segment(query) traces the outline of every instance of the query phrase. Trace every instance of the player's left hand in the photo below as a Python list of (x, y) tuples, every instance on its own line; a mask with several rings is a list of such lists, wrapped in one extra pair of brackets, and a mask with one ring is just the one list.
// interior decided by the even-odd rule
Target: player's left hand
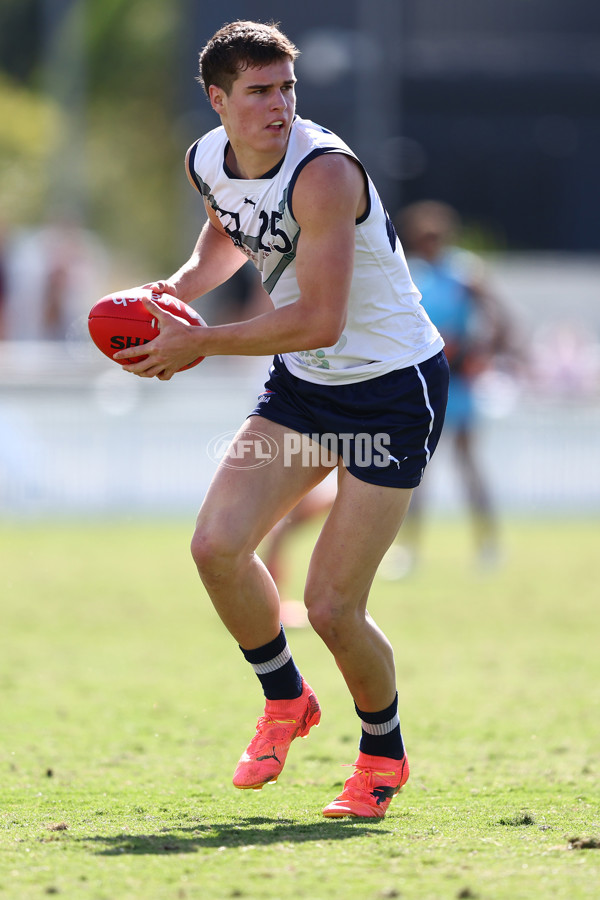
[(201, 336), (200, 332), (204, 332), (205, 328), (196, 328), (183, 319), (161, 308), (152, 300), (143, 298), (143, 302), (149, 313), (157, 320), (160, 334), (151, 341), (137, 348), (127, 348), (114, 354), (113, 358), (116, 362), (133, 357), (137, 354), (146, 358), (137, 362), (122, 365), (124, 370), (145, 378), (155, 377), (161, 380), (170, 380), (177, 371), (191, 363), (203, 354), (200, 346)]

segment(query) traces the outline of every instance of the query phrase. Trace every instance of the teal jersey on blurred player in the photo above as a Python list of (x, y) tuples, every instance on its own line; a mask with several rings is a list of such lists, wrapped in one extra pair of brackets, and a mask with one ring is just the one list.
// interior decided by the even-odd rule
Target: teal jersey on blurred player
[(414, 281), (422, 295), (422, 304), (444, 339), (445, 349), (451, 372), (450, 392), (445, 422), (450, 426), (468, 423), (474, 415), (474, 405), (471, 387), (471, 373), (473, 362), (479, 355), (477, 336), (478, 309), (473, 297), (471, 286), (474, 272), (480, 265), (478, 258), (471, 253), (457, 248), (449, 248), (433, 262), (417, 257), (409, 257), (409, 266)]

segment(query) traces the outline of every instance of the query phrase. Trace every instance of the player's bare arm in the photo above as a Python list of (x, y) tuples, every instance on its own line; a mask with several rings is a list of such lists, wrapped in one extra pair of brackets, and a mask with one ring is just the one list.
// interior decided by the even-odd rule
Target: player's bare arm
[(207, 206), (208, 219), (201, 231), (193, 251), (188, 261), (164, 283), (173, 293), (186, 303), (190, 303), (227, 281), (247, 260), (244, 254), (234, 246), (212, 210)]
[(353, 273), (356, 217), (364, 206), (364, 180), (360, 168), (351, 159), (340, 154), (320, 156), (307, 165), (298, 178), (292, 199), (294, 215), (301, 229), (296, 256), (296, 273), (300, 294), (298, 300), (288, 306), (270, 311), (246, 322), (229, 324), (208, 330), (206, 346), (211, 347), (206, 355), (221, 354), (264, 355), (333, 346), (341, 335), (346, 319), (348, 297)]
[(344, 327), (354, 259), (355, 224), (366, 203), (364, 177), (358, 165), (342, 153), (320, 156), (307, 165), (299, 177), (293, 194), (293, 210), (301, 230), (297, 250), (296, 261), (300, 298), (286, 307), (272, 310), (248, 321), (194, 330), (181, 328), (176, 335), (173, 321), (166, 322), (163, 334), (161, 311), (153, 309), (161, 324), (161, 336), (143, 347), (147, 360), (125, 367), (136, 374), (167, 380), (184, 364), (200, 355), (265, 355), (332, 346), (337, 342)]
[[(227, 281), (246, 262), (246, 258), (240, 250), (234, 246), (208, 202), (204, 199), (207, 221), (201, 231), (192, 254), (187, 262), (165, 282), (159, 282), (156, 286), (164, 287), (166, 291), (177, 296), (186, 303), (190, 303)], [(185, 171), (191, 186), (197, 188), (190, 173), (189, 160), (192, 147), (186, 153)]]
[[(227, 281), (247, 260), (243, 253), (234, 246), (212, 210), (207, 206), (208, 219), (199, 236), (192, 254), (186, 263), (167, 280), (151, 283), (148, 287), (157, 292), (172, 294), (188, 304)], [(172, 361), (173, 373), (179, 368), (177, 361), (185, 360), (184, 365), (191, 361), (191, 335), (188, 325), (180, 319), (162, 310), (150, 300), (146, 305), (160, 323), (160, 336), (146, 346), (167, 354)], [(143, 367), (138, 363), (125, 368), (145, 377), (152, 377), (159, 374), (154, 366)], [(118, 362), (128, 356), (119, 351), (113, 358)], [(165, 372), (160, 374), (161, 379), (168, 380)]]

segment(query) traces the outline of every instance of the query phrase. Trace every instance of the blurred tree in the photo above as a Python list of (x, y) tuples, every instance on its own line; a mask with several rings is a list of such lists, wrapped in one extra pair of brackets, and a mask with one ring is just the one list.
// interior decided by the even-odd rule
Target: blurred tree
[(60, 110), (50, 101), (7, 77), (0, 72), (0, 120), (3, 124), (0, 133), (0, 207), (3, 226), (36, 223), (45, 216), (45, 198), (48, 188), (48, 171), (45, 163), (47, 156), (47, 142), (52, 142), (60, 129)]
[(178, 112), (178, 84), (177, 41), (179, 33), (180, 2), (166, 4), (159, 0), (88, 0), (89, 16), (87, 25), (88, 133), (88, 176), (93, 186), (90, 198), (90, 214), (93, 221), (116, 246), (127, 248), (144, 263), (151, 260), (157, 274), (180, 258), (181, 250), (173, 245), (178, 233), (172, 228), (177, 215), (178, 179), (184, 180), (182, 150), (173, 128)]
[[(82, 209), (70, 210), (68, 194), (86, 196), (82, 207), (87, 225), (99, 231), (112, 246), (145, 264), (150, 260), (160, 273), (182, 254), (174, 244), (173, 222), (177, 214), (178, 182), (184, 179), (181, 142), (173, 131), (179, 108), (178, 38), (180, 34), (181, 0), (166, 4), (161, 0), (3, 0), (0, 10), (0, 112), (4, 124), (0, 141), (0, 200), (7, 223), (35, 224), (46, 215), (81, 215)], [(76, 149), (69, 149), (75, 133)]]

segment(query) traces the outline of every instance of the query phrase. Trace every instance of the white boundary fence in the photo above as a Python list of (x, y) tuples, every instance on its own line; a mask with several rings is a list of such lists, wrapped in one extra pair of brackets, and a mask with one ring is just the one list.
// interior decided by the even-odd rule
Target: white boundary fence
[[(235, 430), (254, 405), (268, 367), (268, 360), (210, 359), (167, 382), (138, 379), (118, 369), (87, 343), (41, 344), (18, 342), (0, 346), (0, 516), (123, 515), (194, 515), (217, 464), (209, 455), (211, 442)], [(577, 401), (537, 396), (509, 382), (482, 386), (483, 405), (493, 414), (482, 417), (479, 438), (481, 456), (498, 506), (504, 511), (537, 514), (555, 511), (566, 514), (596, 514), (600, 512), (600, 405), (597, 400)], [(428, 474), (430, 509), (453, 512), (463, 508), (462, 492), (449, 445), (441, 444)]]

